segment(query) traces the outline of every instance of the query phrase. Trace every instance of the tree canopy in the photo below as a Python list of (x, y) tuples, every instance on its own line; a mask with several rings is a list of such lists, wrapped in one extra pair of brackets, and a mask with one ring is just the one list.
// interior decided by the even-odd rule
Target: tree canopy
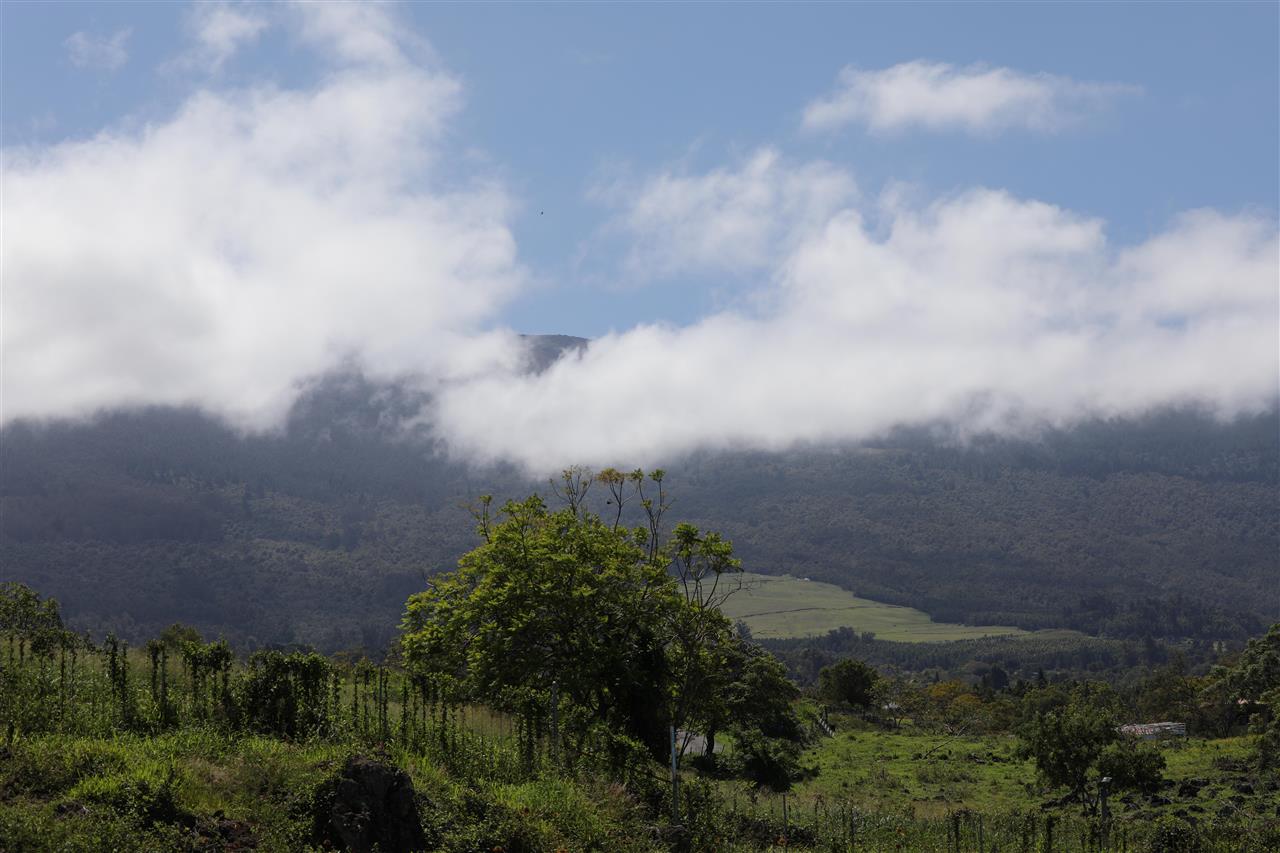
[(833, 704), (850, 706), (865, 707), (872, 703), (874, 695), (873, 691), (879, 677), (875, 669), (859, 660), (848, 658), (824, 668), (819, 674), (818, 691), (822, 697)]
[[(567, 471), (555, 487), (566, 506), (554, 511), (538, 495), (507, 503), (492, 517), (487, 497), (476, 512), (482, 543), (462, 558), (456, 571), (432, 577), (429, 589), (408, 599), (401, 650), (409, 669), (461, 695), (522, 712), (540, 708), (558, 714), (563, 733), (571, 739), (601, 727), (634, 740), (657, 756), (667, 750), (668, 726), (714, 734), (750, 717), (772, 731), (794, 730), (788, 702), (794, 691), (775, 660), (741, 640), (718, 608), (735, 585), (728, 577), (741, 569), (728, 541), (687, 524), (677, 525), (669, 541), (662, 541), (662, 517), (668, 506), (662, 472), (622, 474), (610, 468), (595, 477), (580, 470)], [(780, 698), (749, 714), (745, 709), (742, 680), (770, 686), (768, 694)], [(606, 518), (590, 510), (585, 497), (593, 482), (604, 482), (611, 496)], [(625, 527), (622, 508), (629, 502), (642, 511), (644, 524)]]

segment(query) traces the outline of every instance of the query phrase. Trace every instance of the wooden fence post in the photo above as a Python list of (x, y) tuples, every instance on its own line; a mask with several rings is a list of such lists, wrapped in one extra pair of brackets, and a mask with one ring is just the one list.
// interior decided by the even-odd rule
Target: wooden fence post
[(670, 738), (670, 751), (672, 798), (673, 820), (675, 824), (679, 824), (680, 814), (678, 795), (678, 788), (679, 786), (678, 777), (676, 743), (676, 730), (674, 725), (669, 726)]

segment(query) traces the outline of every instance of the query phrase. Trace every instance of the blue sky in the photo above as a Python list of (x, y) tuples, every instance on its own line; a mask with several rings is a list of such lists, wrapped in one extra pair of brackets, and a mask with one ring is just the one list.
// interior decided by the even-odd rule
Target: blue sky
[[(8, 411), (21, 415), (80, 413), (115, 403), (194, 401), (256, 423), (297, 380), (343, 357), (390, 376), (421, 370), (450, 377), (461, 410), (498, 396), (535, 410), (551, 389), (489, 372), (509, 331), (608, 336), (584, 365), (564, 367), (563, 393), (591, 398), (611, 374), (626, 384), (645, 345), (674, 354), (662, 369), (736, 387), (751, 401), (762, 369), (742, 367), (763, 347), (780, 366), (772, 404), (792, 393), (797, 364), (824, 363), (857, 388), (873, 414), (810, 403), (830, 393), (807, 386), (782, 406), (813, 429), (738, 429), (760, 414), (746, 402), (704, 433), (631, 442), (638, 453), (739, 442), (768, 447), (862, 436), (901, 422), (971, 412), (981, 396), (976, 429), (1197, 399), (1233, 412), (1275, 396), (1275, 226), (1280, 188), (1280, 3), (1007, 4), (578, 4), (422, 3), (354, 8), (340, 5), (4, 2), (2, 112), (6, 166)], [(858, 384), (900, 364), (930, 404), (906, 406), (887, 383)], [(1066, 393), (1042, 400), (1032, 380), (999, 370), (1025, 353)], [(1154, 362), (1183, 366), (1172, 383), (1115, 367)], [(463, 417), (445, 430), (476, 433), (495, 447), (515, 442)], [(932, 388), (944, 364), (969, 371)], [(550, 437), (528, 454), (567, 452)], [(534, 422), (504, 412), (525, 433), (542, 434)], [(281, 367), (258, 388), (264, 358)], [(69, 316), (56, 305), (95, 306)], [(675, 393), (670, 406), (698, 405)]]
[[(512, 223), (522, 257), (546, 283), (505, 310), (503, 320), (521, 329), (595, 335), (642, 320), (691, 321), (717, 304), (718, 281), (689, 275), (641, 289), (600, 284), (610, 275), (606, 258), (584, 268), (574, 261), (607, 213), (586, 196), (601, 175), (623, 167), (639, 172), (676, 161), (698, 166), (767, 144), (798, 158), (821, 157), (849, 167), (865, 191), (875, 192), (889, 181), (908, 181), (935, 195), (981, 184), (1104, 218), (1113, 239), (1133, 242), (1164, 227), (1175, 213), (1193, 207), (1277, 209), (1280, 125), (1277, 44), (1280, 5), (1274, 3), (1012, 4), (585, 4), (418, 3), (401, 6), (404, 21), (430, 42), (442, 64), (461, 77), (466, 99), (450, 140), (460, 149), (478, 149), (525, 205)], [(164, 114), (187, 93), (196, 76), (163, 70), (182, 49), (186, 7), (164, 3), (5, 3), (4, 8), (4, 143), (9, 144), (91, 135), (105, 126)], [(882, 68), (917, 59), (997, 66), (1142, 87), (1142, 95), (1124, 98), (1076, 127), (1054, 134), (1018, 133), (975, 139), (963, 133), (869, 135), (854, 128), (831, 134), (805, 134), (799, 126), (804, 105), (829, 89), (841, 67)], [(247, 49), (216, 81), (220, 86), (265, 77), (288, 84), (322, 73), (312, 56), (278, 33)], [(64, 43), (75, 31), (103, 37), (128, 28), (127, 61), (117, 69), (76, 67)]]

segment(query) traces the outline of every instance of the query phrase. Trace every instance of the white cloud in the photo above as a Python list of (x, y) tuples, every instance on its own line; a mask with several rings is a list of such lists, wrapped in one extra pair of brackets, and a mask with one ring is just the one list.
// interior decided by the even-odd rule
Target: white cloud
[(625, 202), (623, 211), (610, 226), (627, 234), (631, 244), (627, 265), (630, 274), (639, 278), (702, 270), (740, 274), (766, 267), (779, 250), (781, 242), (801, 224), (822, 220), (856, 196), (856, 185), (846, 173), (824, 162), (789, 166), (775, 149), (758, 150), (735, 166), (697, 175), (667, 170), (638, 186), (622, 183), (598, 187), (591, 194), (600, 201)]
[(1012, 129), (1052, 132), (1073, 124), (1116, 97), (1141, 91), (1137, 87), (1113, 83), (1080, 82), (1067, 77), (976, 65), (961, 68), (948, 64), (917, 60), (874, 72), (848, 67), (840, 71), (835, 92), (806, 106), (802, 124), (808, 130), (827, 130), (853, 123), (862, 123), (875, 132), (891, 132), (915, 127), (931, 130), (955, 129), (975, 134), (987, 134)]
[(214, 3), (199, 3), (193, 6), (187, 22), (195, 46), (176, 63), (183, 67), (202, 69), (209, 72), (217, 72), (241, 48), (256, 41), (269, 26), (266, 16), (253, 7), (242, 4)]
[(403, 26), (392, 13), (393, 7), (378, 3), (338, 2), (307, 2), (296, 0), (291, 6), (305, 39), (321, 47), (337, 60), (371, 66), (392, 67), (401, 66), (430, 53), (428, 45)]
[(109, 36), (100, 36), (80, 31), (75, 32), (63, 42), (72, 63), (78, 67), (101, 70), (114, 71), (124, 66), (129, 58), (127, 44), (132, 32), (131, 28), (121, 28)]
[(4, 418), (77, 414), (113, 405), (198, 403), (248, 424), (267, 424), (290, 404), (295, 382), (352, 356), (377, 376), (423, 371), (446, 377), (507, 353), (475, 328), (517, 289), (522, 277), (506, 221), (510, 202), (500, 187), (484, 181), (464, 182), (456, 163), (442, 161), (441, 134), (460, 103), (457, 80), (391, 55), (390, 26), (365, 8), (346, 25), (373, 27), (372, 35), (328, 26), (330, 5), (298, 8), (294, 26), (334, 63), (315, 87), (294, 90), (262, 86), (230, 91), (198, 90), (170, 117), (139, 130), (106, 131), (91, 139), (4, 151)]
[[(1272, 218), (1192, 210), (1135, 246), (1111, 245), (1103, 221), (986, 188), (914, 203), (893, 192), (867, 201), (849, 171), (825, 162), (797, 162), (768, 147), (702, 173), (677, 168), (595, 190), (614, 209), (609, 228), (626, 243), (625, 266), (641, 279), (694, 271), (756, 285), (751, 311), (721, 311), (683, 328), (645, 325), (603, 338), (537, 376), (521, 376), (513, 335), (484, 331), (526, 281), (508, 225), (510, 201), (500, 185), (471, 177), (442, 141), (461, 102), (460, 83), (436, 66), (427, 45), (401, 36), (386, 7), (299, 3), (272, 18), (328, 61), (318, 83), (302, 88), (200, 89), (164, 120), (87, 139), (4, 150), (3, 418), (77, 415), (115, 405), (196, 403), (247, 425), (270, 426), (291, 403), (299, 382), (350, 358), (377, 377), (430, 375), (438, 404), (429, 415), (452, 451), (465, 459), (511, 459), (537, 471), (573, 463), (648, 465), (703, 447), (785, 448), (798, 443), (854, 441), (903, 425), (946, 420), (964, 430), (1013, 430), (1198, 400), (1225, 415), (1273, 404), (1280, 384), (1280, 247)], [(1000, 122), (980, 115), (960, 125), (986, 129)]]
[[(450, 387), (442, 394), (437, 423), (457, 452), (476, 459), (510, 458), (538, 471), (570, 463), (648, 465), (697, 449), (736, 447), (779, 450), (799, 443), (865, 440), (899, 425), (946, 421), (965, 431), (1012, 431), (1045, 424), (1066, 425), (1087, 417), (1137, 414), (1159, 405), (1198, 401), (1225, 415), (1274, 404), (1280, 377), (1280, 261), (1274, 221), (1198, 210), (1182, 216), (1167, 231), (1132, 247), (1110, 247), (1101, 221), (996, 191), (976, 190), (912, 207), (889, 197), (869, 209), (842, 208), (819, 220), (799, 220), (772, 261), (763, 314), (718, 313), (685, 328), (645, 326), (597, 340), (579, 357), (568, 357), (540, 376), (497, 375)], [(719, 234), (721, 226), (709, 215), (702, 236), (697, 221), (686, 221), (673, 252)]]

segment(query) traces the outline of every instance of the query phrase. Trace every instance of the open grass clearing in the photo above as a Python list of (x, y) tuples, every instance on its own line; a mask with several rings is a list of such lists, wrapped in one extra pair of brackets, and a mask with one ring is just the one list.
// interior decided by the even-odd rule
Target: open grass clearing
[[(1033, 764), (1016, 756), (1017, 738), (1007, 735), (980, 735), (953, 737), (910, 729), (889, 731), (840, 725), (834, 738), (822, 738), (806, 750), (801, 763), (818, 771), (793, 790), (798, 809), (813, 808), (813, 801), (847, 801), (868, 812), (885, 813), (909, 808), (916, 817), (938, 818), (962, 808), (989, 814), (1036, 810), (1063, 792), (1040, 787)], [(1235, 814), (1275, 817), (1278, 800), (1274, 785), (1246, 767), (1254, 739), (1246, 736), (1222, 739), (1185, 738), (1157, 744), (1166, 762), (1165, 777), (1170, 782), (1160, 790), (1163, 804), (1142, 795), (1118, 792), (1113, 804), (1118, 815), (1133, 816), (1183, 812), (1205, 819)], [(1079, 806), (1062, 806), (1062, 813), (1078, 813)]]
[(873, 632), (877, 639), (902, 642), (922, 642), (973, 639), (992, 636), (1027, 634), (1023, 629), (1006, 626), (972, 626), (934, 622), (927, 613), (912, 608), (888, 604), (857, 597), (848, 591), (832, 584), (789, 576), (773, 576), (747, 572), (741, 575), (743, 587), (729, 598), (723, 609), (728, 618), (745, 622), (756, 637), (778, 639), (819, 635), (845, 626), (859, 632)]

